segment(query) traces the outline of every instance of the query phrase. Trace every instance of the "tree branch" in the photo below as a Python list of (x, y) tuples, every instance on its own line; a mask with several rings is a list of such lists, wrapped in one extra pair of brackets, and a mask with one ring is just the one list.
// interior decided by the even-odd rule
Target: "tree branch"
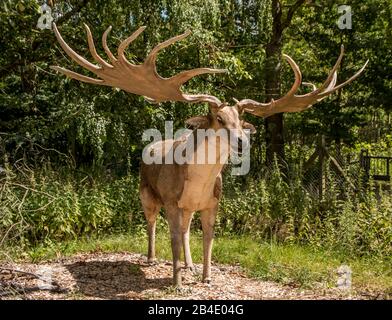
[(56, 24), (58, 25), (62, 25), (61, 24), (69, 19), (76, 13), (86, 6), (92, 0), (81, 0), (83, 1), (79, 1), (77, 5), (70, 11), (68, 12), (57, 20)]
[(282, 23), (282, 28), (285, 29), (290, 26), (292, 19), (295, 13), (306, 1), (307, 0), (297, 0), (290, 8), (287, 14), (286, 18)]

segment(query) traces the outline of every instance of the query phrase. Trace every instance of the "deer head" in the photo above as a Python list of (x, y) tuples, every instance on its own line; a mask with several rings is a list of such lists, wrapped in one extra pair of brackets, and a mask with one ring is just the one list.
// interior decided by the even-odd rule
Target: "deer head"
[(249, 146), (248, 136), (244, 130), (248, 130), (253, 135), (256, 131), (255, 127), (251, 124), (241, 119), (240, 111), (237, 105), (233, 107), (223, 103), (217, 107), (210, 107), (210, 113), (206, 116), (197, 116), (186, 120), (186, 124), (193, 129), (212, 129), (216, 131), (224, 130), (227, 131), (227, 136), (232, 138), (228, 142), (230, 145), (231, 150), (237, 153), (242, 153), (242, 149)]
[[(51, 67), (69, 77), (83, 82), (120, 88), (125, 91), (143, 96), (151, 103), (157, 103), (167, 101), (179, 101), (192, 103), (205, 102), (209, 104), (210, 112), (208, 116), (195, 117), (187, 120), (189, 126), (202, 128), (208, 126), (217, 130), (221, 128), (226, 129), (236, 129), (241, 133), (245, 128), (255, 132), (254, 126), (241, 120), (241, 116), (245, 112), (255, 116), (265, 118), (277, 113), (288, 112), (299, 112), (307, 109), (356, 79), (364, 70), (368, 62), (353, 76), (337, 86), (337, 70), (343, 58), (344, 50), (342, 45), (340, 55), (335, 65), (330, 72), (325, 82), (318, 88), (310, 83), (302, 82), (301, 70), (291, 57), (284, 55), (294, 72), (295, 82), (287, 94), (278, 100), (265, 103), (258, 102), (250, 99), (235, 100), (235, 105), (231, 107), (214, 96), (206, 94), (189, 94), (181, 92), (181, 86), (193, 77), (203, 74), (223, 73), (228, 71), (223, 69), (200, 68), (184, 71), (169, 78), (163, 78), (157, 73), (156, 60), (159, 51), (178, 41), (183, 39), (189, 35), (189, 31), (158, 44), (149, 54), (143, 64), (137, 65), (130, 63), (126, 58), (124, 54), (125, 49), (144, 31), (145, 27), (141, 27), (125, 40), (121, 42), (117, 50), (117, 57), (111, 52), (107, 45), (107, 37), (112, 27), (109, 27), (102, 36), (102, 45), (111, 63), (99, 56), (96, 50), (90, 29), (85, 25), (90, 53), (98, 65), (88, 61), (69, 47), (60, 34), (55, 24), (53, 24), (53, 29), (60, 44), (69, 57), (81, 66), (95, 74), (98, 78), (88, 77), (58, 66)], [(311, 93), (300, 95), (296, 94), (301, 84), (313, 88)]]

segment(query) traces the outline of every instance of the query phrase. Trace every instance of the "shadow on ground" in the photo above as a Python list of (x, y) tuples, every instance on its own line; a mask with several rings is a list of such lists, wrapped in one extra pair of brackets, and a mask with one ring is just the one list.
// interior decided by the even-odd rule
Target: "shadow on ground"
[(170, 278), (146, 279), (145, 274), (142, 270), (144, 266), (126, 261), (82, 261), (65, 266), (72, 275), (76, 282), (79, 293), (86, 296), (97, 297), (105, 299), (130, 299), (140, 297), (140, 292), (150, 289), (163, 289), (171, 285), (172, 279)]

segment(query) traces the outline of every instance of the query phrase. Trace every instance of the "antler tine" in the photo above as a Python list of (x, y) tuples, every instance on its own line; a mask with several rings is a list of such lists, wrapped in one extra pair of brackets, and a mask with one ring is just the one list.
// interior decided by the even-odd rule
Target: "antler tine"
[(88, 83), (101, 85), (105, 85), (105, 81), (101, 79), (97, 79), (82, 75), (68, 69), (57, 66), (50, 66), (50, 68), (59, 72), (73, 79)]
[(327, 92), (334, 88), (336, 84), (337, 80), (337, 70), (341, 63), (344, 53), (344, 47), (342, 44), (340, 54), (334, 66), (330, 72), (327, 78), (322, 85), (318, 88), (313, 84), (305, 82), (301, 84), (308, 86), (311, 86), (314, 90), (310, 93), (298, 96), (302, 96), (317, 95), (323, 92)]
[(307, 82), (302, 82), (302, 85), (307, 86), (312, 88), (312, 92), (316, 91), (317, 89), (317, 88), (313, 83)]
[(214, 107), (218, 107), (222, 105), (222, 103), (218, 98), (214, 96), (208, 95), (203, 94), (195, 95), (184, 94), (183, 96), (187, 102), (195, 103), (200, 102), (205, 102), (209, 103), (210, 106)]
[(68, 45), (64, 40), (59, 32), (55, 23), (53, 23), (53, 28), (55, 35), (64, 51), (68, 54), (68, 56), (72, 58), (75, 62), (84, 67), (88, 70), (92, 72), (95, 72), (101, 68), (91, 63), (87, 60), (78, 54), (71, 48)]
[(93, 57), (95, 61), (105, 67), (113, 68), (113, 66), (106, 62), (103, 58), (99, 56), (96, 50), (94, 42), (91, 31), (87, 24), (84, 23), (84, 26), (86, 30), (87, 34), (88, 43), (89, 47), (89, 50)]
[(202, 68), (197, 68), (191, 70), (183, 71), (174, 76), (170, 78), (169, 79), (181, 85), (185, 83), (192, 78), (199, 75), (204, 74), (210, 74), (225, 73), (229, 71), (226, 69), (222, 69)]
[(327, 88), (325, 90), (326, 92), (332, 90), (335, 86), (337, 82), (337, 71), (334, 72), (334, 73), (331, 81)]
[[(313, 97), (319, 96), (319, 98), (321, 93), (326, 93), (333, 89), (335, 87), (337, 80), (337, 72), (335, 71), (331, 80), (329, 80), (329, 84), (327, 88), (325, 90), (321, 91), (320, 87), (319, 90), (313, 83), (303, 82), (302, 84), (309, 87), (312, 87), (313, 90), (309, 93), (308, 93), (301, 95), (294, 95), (299, 98), (310, 97), (315, 96)], [(317, 101), (321, 101), (321, 98), (320, 100)]]
[(133, 34), (123, 41), (121, 43), (118, 48), (118, 59), (120, 59), (129, 63), (127, 59), (125, 57), (124, 52), (127, 47), (144, 31), (146, 27), (145, 26), (141, 26), (143, 27), (138, 28)]
[(294, 60), (289, 56), (284, 54), (283, 56), (290, 65), (295, 75), (295, 81), (292, 87), (287, 94), (287, 96), (291, 96), (295, 94), (300, 86), (302, 81), (302, 75), (300, 70), (298, 66)]
[(109, 26), (104, 33), (102, 37), (102, 45), (105, 51), (113, 65), (116, 61), (117, 63), (117, 59), (110, 50), (108, 46), (107, 45), (107, 37), (110, 32), (112, 28), (112, 26)]
[[(337, 77), (337, 70), (340, 65), (344, 55), (344, 45), (341, 45), (340, 54), (334, 66), (330, 72), (327, 78), (323, 84), (322, 84), (318, 90), (318, 92), (323, 92), (326, 87), (327, 89), (330, 85), (330, 84), (334, 78), (335, 77)], [(335, 83), (336, 85), (336, 80)]]
[(180, 35), (171, 38), (155, 46), (151, 51), (147, 57), (144, 63), (147, 66), (155, 68), (155, 64), (158, 52), (163, 49), (178, 41), (179, 41), (187, 37), (191, 34), (191, 31), (187, 30), (186, 32)]
[(367, 60), (360, 70), (350, 78), (344, 82), (335, 87), (334, 87), (329, 91), (324, 92), (320, 95), (323, 96), (323, 97), (332, 93), (338, 90), (346, 85), (350, 83), (360, 76), (360, 75), (364, 70), (369, 62), (369, 60)]

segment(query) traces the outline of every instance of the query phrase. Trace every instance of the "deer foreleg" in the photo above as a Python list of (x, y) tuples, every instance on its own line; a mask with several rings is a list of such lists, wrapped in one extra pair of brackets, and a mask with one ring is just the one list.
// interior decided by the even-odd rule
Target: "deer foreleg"
[(201, 211), (201, 218), (203, 233), (203, 278), (202, 276), (203, 282), (209, 283), (211, 280), (211, 257), (213, 241), (214, 233), (214, 227), (217, 211), (217, 206), (211, 209)]
[(183, 218), (181, 209), (174, 209), (167, 212), (167, 214), (171, 236), (171, 242), (173, 261), (173, 285), (177, 287), (181, 287), (182, 283), (181, 274), (181, 264), (180, 260), (181, 252), (183, 244), (182, 229), (182, 222)]
[(155, 236), (156, 224), (156, 220), (152, 220), (154, 221), (148, 221), (148, 263), (154, 263), (156, 259), (155, 256)]

